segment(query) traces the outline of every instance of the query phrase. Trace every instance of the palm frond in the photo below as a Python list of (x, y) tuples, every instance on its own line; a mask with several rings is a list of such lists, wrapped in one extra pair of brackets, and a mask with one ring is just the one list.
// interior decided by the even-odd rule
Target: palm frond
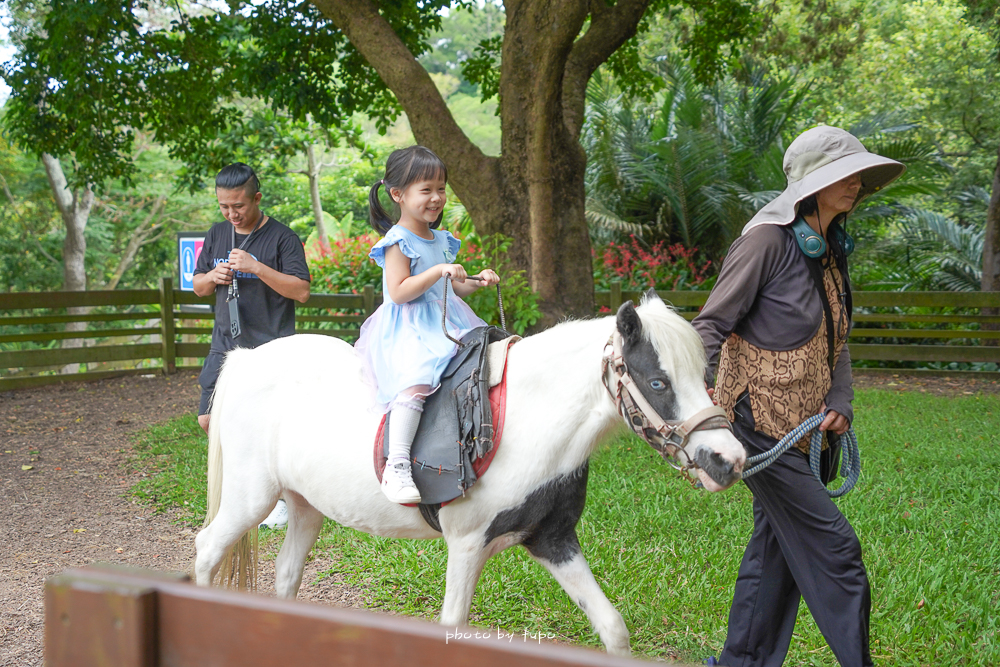
[(972, 291), (980, 289), (982, 275), (981, 262), (985, 239), (985, 229), (966, 226), (942, 214), (924, 209), (901, 207), (896, 227), (897, 236), (886, 241), (884, 252), (906, 260), (904, 270), (915, 276), (928, 288), (950, 291)]
[(852, 125), (848, 131), (856, 137), (861, 138), (877, 135), (905, 132), (919, 127), (919, 125), (906, 119), (903, 111), (893, 110), (875, 114)]
[[(610, 76), (595, 76), (588, 87), (586, 121), (580, 138), (589, 157), (585, 179), (588, 198), (587, 218), (591, 228), (605, 234), (643, 232), (648, 237), (666, 238), (706, 250), (714, 258), (718, 258), (753, 213), (777, 196), (787, 186), (783, 168), (783, 139), (793, 118), (799, 117), (810, 92), (809, 85), (796, 85), (792, 79), (774, 79), (762, 68), (747, 71), (739, 83), (731, 77), (707, 88), (697, 83), (689, 66), (682, 59), (664, 58), (661, 62), (666, 88), (656, 96), (656, 103), (626, 102)], [(912, 137), (914, 126), (899, 113), (886, 113), (867, 118), (852, 128), (870, 150), (905, 163), (909, 172), (862, 205), (852, 218), (881, 230), (905, 218), (911, 222), (909, 232), (897, 225), (884, 241), (898, 253), (881, 259), (893, 267), (883, 279), (894, 284), (957, 284), (947, 276), (968, 276), (968, 264), (943, 259), (934, 267), (920, 263), (934, 251), (953, 246), (927, 224), (912, 222), (916, 218), (898, 204), (915, 195), (938, 195), (949, 169), (933, 146)], [(948, 252), (967, 258), (973, 251), (964, 236), (962, 249)], [(910, 252), (906, 263), (891, 264), (899, 259), (899, 249)], [(979, 199), (970, 193), (968, 207)]]
[(586, 203), (585, 218), (589, 224), (609, 231), (625, 234), (633, 234), (641, 237), (647, 227), (641, 224), (624, 220), (611, 211), (599, 201), (588, 197)]

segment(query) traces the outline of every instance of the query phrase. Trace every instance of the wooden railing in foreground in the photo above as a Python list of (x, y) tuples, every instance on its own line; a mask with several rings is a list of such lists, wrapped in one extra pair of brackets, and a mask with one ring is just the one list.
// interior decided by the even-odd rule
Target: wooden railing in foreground
[[(208, 341), (214, 316), (211, 312), (183, 312), (189, 304), (212, 304), (214, 297), (198, 297), (192, 293), (173, 289), (170, 278), (163, 278), (159, 290), (137, 290), (0, 294), (0, 391), (57, 382), (88, 380), (131, 374), (171, 373), (178, 369), (198, 369), (209, 348)], [(905, 362), (961, 362), (1000, 363), (1000, 314), (1000, 292), (855, 292), (855, 325), (850, 338), (852, 360), (878, 361), (890, 366)], [(372, 286), (365, 286), (356, 294), (313, 294), (306, 304), (297, 304), (296, 331), (344, 337), (356, 337), (361, 324), (373, 312), (382, 299)], [(664, 291), (659, 294), (691, 320), (705, 302), (708, 291)], [(624, 300), (638, 300), (642, 293), (623, 291), (619, 283), (613, 283), (610, 291), (595, 293), (597, 306), (614, 312)], [(60, 375), (55, 372), (70, 364), (88, 364), (86, 372)], [(89, 327), (83, 331), (65, 331), (64, 324), (81, 321)], [(19, 342), (50, 346), (43, 349), (8, 349)], [(79, 347), (64, 347), (65, 341), (75, 340)]]
[(66, 572), (48, 580), (45, 589), (45, 664), (49, 667), (201, 667), (229, 665), (243, 667), (281, 667), (406, 665), (410, 667), (508, 667), (578, 667), (591, 666), (625, 667), (649, 664), (574, 647), (545, 644), (516, 632), (499, 640), (496, 629), (448, 628), (419, 620), (330, 607), (194, 586), (181, 576), (109, 566), (98, 566)]

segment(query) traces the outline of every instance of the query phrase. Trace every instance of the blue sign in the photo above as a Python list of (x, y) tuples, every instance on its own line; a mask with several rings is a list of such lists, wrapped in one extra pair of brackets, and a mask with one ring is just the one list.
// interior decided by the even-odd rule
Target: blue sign
[(179, 290), (190, 291), (194, 289), (193, 279), (198, 257), (202, 249), (204, 242), (204, 235), (190, 235), (179, 235), (178, 242), (179, 286)]

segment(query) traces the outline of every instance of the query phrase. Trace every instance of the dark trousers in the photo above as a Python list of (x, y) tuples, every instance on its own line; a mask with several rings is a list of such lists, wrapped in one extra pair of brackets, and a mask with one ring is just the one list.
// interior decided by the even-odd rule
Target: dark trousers
[(210, 351), (206, 358), (201, 372), (199, 376), (199, 383), (202, 389), (199, 406), (199, 416), (209, 413), (210, 407), (210, 403), (221, 368), (225, 357), (225, 353), (216, 351)]
[[(860, 667), (872, 665), (869, 649), (870, 586), (862, 559), (861, 545), (852, 527), (811, 472), (806, 455), (794, 447), (765, 469), (744, 481), (753, 493), (754, 529), (740, 567), (729, 618), (727, 639), (718, 663), (731, 667), (769, 667), (783, 665), (791, 639), (801, 596), (804, 600), (839, 663), (845, 667)], [(751, 456), (769, 450), (778, 441), (754, 430), (753, 417), (747, 399), (737, 403), (734, 433)]]

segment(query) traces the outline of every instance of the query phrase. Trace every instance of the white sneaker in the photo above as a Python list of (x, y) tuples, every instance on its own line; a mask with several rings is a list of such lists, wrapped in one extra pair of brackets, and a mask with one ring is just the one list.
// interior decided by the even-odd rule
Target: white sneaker
[(391, 502), (402, 504), (420, 503), (421, 497), (413, 481), (410, 464), (407, 462), (394, 465), (387, 465), (384, 470), (381, 487), (382, 491)]
[(279, 499), (273, 509), (264, 521), (259, 524), (258, 529), (271, 529), (285, 527), (288, 521), (288, 513), (286, 504), (283, 499)]

